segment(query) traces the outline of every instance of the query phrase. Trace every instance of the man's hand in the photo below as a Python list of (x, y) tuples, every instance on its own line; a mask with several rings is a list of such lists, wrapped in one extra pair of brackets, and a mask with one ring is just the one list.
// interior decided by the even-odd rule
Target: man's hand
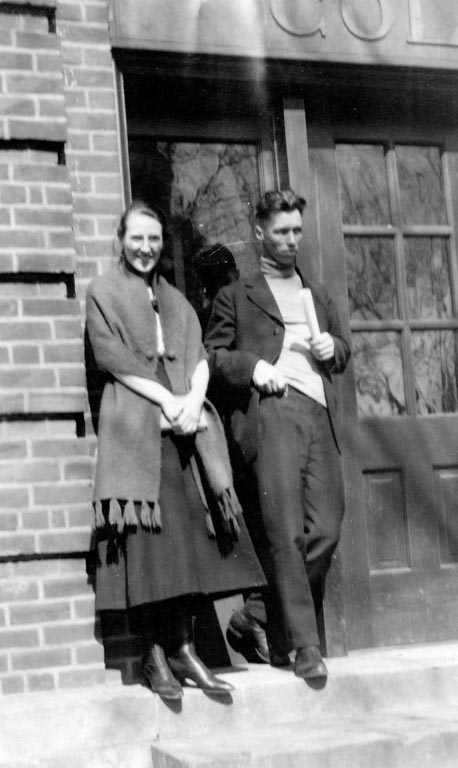
[(333, 358), (335, 347), (333, 338), (329, 333), (325, 332), (319, 335), (314, 341), (310, 341), (310, 347), (313, 355), (318, 361), (324, 362)]
[(254, 369), (252, 376), (252, 381), (256, 389), (260, 392), (268, 394), (282, 395), (285, 391), (286, 387), (286, 383), (281, 375), (274, 366), (263, 360), (259, 360)]

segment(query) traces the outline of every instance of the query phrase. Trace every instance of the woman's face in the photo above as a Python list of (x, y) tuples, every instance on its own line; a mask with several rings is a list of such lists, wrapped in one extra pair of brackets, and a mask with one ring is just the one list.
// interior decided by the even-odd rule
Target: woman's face
[(126, 223), (126, 230), (122, 242), (123, 249), (126, 260), (133, 268), (137, 272), (143, 275), (149, 274), (156, 266), (160, 258), (163, 245), (162, 226), (160, 222), (150, 216), (138, 211), (134, 211), (128, 215)]

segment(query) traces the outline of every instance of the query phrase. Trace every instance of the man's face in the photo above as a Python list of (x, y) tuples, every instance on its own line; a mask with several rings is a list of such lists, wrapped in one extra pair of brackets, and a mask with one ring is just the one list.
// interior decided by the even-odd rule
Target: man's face
[(256, 229), (257, 235), (263, 244), (264, 256), (275, 262), (276, 266), (280, 268), (289, 268), (295, 265), (298, 248), (299, 243), (302, 237), (302, 217), (298, 209), (290, 212), (282, 212), (274, 213), (266, 220), (257, 225)]

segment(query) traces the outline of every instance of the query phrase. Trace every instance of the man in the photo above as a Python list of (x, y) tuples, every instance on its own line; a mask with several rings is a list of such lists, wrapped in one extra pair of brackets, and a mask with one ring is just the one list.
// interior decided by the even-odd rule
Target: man
[[(302, 215), (306, 202), (291, 190), (267, 192), (256, 206), (256, 234), (262, 245), (259, 273), (221, 289), (214, 302), (206, 337), (212, 375), (212, 388), (225, 395), (233, 461), (251, 535), (270, 584), (264, 595), (268, 648), (249, 600), (230, 620), (228, 640), (238, 637), (276, 665), (289, 664), (288, 650), (295, 648), (295, 674), (301, 678), (326, 677), (327, 671), (319, 646), (317, 616), (322, 600), (324, 580), (339, 536), (344, 507), (336, 396), (332, 377), (345, 369), (351, 350), (342, 336), (337, 311), (322, 285), (307, 283), (296, 269), (296, 258), (302, 234)], [(312, 341), (299, 292), (305, 286), (311, 288), (320, 332)], [(252, 488), (257, 490), (257, 505), (253, 503)]]

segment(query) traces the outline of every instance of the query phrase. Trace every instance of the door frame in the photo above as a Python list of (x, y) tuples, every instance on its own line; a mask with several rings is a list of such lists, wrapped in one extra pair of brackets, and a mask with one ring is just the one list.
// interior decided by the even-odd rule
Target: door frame
[[(265, 115), (260, 154), (262, 161), (261, 185), (265, 188), (291, 186), (309, 201), (304, 215), (305, 235), (298, 263), (312, 277), (337, 288), (332, 294), (338, 309), (345, 334), (350, 334), (347, 307), (343, 240), (340, 221), (323, 191), (322, 178), (337, 190), (337, 168), (332, 156), (334, 149), (332, 125), (335, 115), (335, 103), (344, 101), (348, 94), (374, 93), (374, 75), (377, 74), (377, 95), (382, 104), (385, 93), (402, 93), (417, 88), (419, 100), (430, 104), (432, 118), (435, 114), (439, 121), (451, 120), (458, 79), (458, 73), (412, 69), (408, 71), (384, 66), (331, 65), (320, 62), (297, 62), (263, 61), (263, 80), (259, 81), (259, 69), (249, 61), (235, 57), (175, 55), (118, 49), (114, 51), (118, 72), (119, 109), (123, 141), (125, 200), (130, 199), (127, 166), (127, 128), (122, 80), (125, 74), (141, 74), (160, 79), (166, 85), (181, 77), (219, 88), (227, 83), (249, 85), (254, 110)], [(374, 641), (362, 480), (357, 447), (358, 439), (353, 375), (351, 364), (338, 383), (342, 402), (344, 440), (348, 447), (343, 456), (347, 509), (338, 556), (331, 570), (325, 605), (329, 654), (339, 655), (349, 648), (372, 647)], [(195, 137), (199, 135), (198, 125), (180, 115), (178, 121), (162, 120), (162, 135)], [(218, 112), (210, 126), (214, 136), (229, 139), (223, 118)], [(456, 184), (450, 192), (453, 205), (453, 229), (458, 233), (458, 190)], [(458, 178), (458, 155), (455, 150), (454, 166), (449, 169), (448, 185), (452, 175)], [(231, 139), (250, 138), (246, 121), (242, 131), (234, 133)], [(370, 128), (383, 134), (380, 121), (365, 127), (362, 133), (367, 134)], [(143, 124), (142, 130), (150, 130), (152, 125)], [(338, 134), (346, 127), (340, 122)]]

